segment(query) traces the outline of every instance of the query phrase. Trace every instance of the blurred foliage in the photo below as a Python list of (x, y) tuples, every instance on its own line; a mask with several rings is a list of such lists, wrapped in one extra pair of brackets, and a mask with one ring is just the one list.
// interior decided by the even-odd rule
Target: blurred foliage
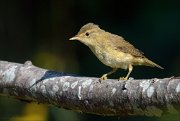
[(40, 105), (34, 104), (36, 103), (32, 103), (30, 104), (26, 104), (23, 109), (22, 112), (23, 113), (19, 116), (15, 116), (13, 117), (8, 121), (47, 121), (47, 118), (48, 114), (47, 116), (48, 111), (46, 106), (42, 105), (38, 104)]
[[(135, 67), (131, 76), (135, 78), (147, 78), (177, 76), (180, 74), (180, 22), (180, 1), (176, 0), (124, 0), (93, 0), (89, 1), (81, 0), (0, 0), (0, 54), (1, 60), (23, 63), (27, 60), (32, 60), (33, 64), (43, 68), (70, 73), (76, 73), (83, 76), (100, 76), (111, 69), (101, 64), (88, 48), (79, 42), (72, 41), (68, 41), (68, 39), (76, 34), (81, 26), (89, 22), (93, 22), (97, 24), (102, 28), (108, 31), (122, 36), (136, 47), (144, 52), (147, 57), (165, 68), (165, 70), (161, 70), (145, 67)], [(112, 121), (119, 120), (141, 120), (145, 121), (156, 120), (158, 121), (169, 120), (175, 121), (179, 119), (179, 116), (170, 115), (165, 115), (161, 118), (139, 116), (123, 117), (104, 117), (87, 114), (82, 114), (51, 107), (49, 110), (47, 107), (28, 106), (30, 105), (13, 99), (4, 97), (0, 97), (0, 119), (4, 120), (16, 120), (29, 117), (30, 120), (34, 112), (42, 114), (40, 119), (45, 120), (64, 121), (87, 120), (85, 121), (98, 120)], [(123, 75), (127, 72), (121, 69), (119, 72), (111, 76), (111, 78), (117, 78), (121, 75)], [(32, 108), (37, 107), (36, 111)]]

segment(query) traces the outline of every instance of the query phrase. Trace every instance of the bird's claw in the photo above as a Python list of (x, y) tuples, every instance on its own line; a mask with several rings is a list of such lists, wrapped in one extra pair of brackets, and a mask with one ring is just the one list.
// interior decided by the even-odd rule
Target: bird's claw
[(103, 80), (107, 80), (107, 74), (105, 74), (100, 78), (101, 82)]
[(126, 77), (120, 77), (119, 80), (128, 80), (128, 78)]

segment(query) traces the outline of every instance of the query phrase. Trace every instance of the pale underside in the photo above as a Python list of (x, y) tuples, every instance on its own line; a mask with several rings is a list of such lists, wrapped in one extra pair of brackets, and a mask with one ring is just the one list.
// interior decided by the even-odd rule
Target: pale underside
[(130, 54), (118, 51), (118, 52), (114, 52), (112, 51), (116, 51), (118, 50), (108, 50), (108, 48), (106, 48), (106, 52), (104, 49), (103, 51), (99, 48), (98, 47), (94, 50), (90, 48), (92, 51), (101, 62), (106, 65), (110, 67), (115, 68), (127, 69), (129, 65), (129, 64), (134, 65), (141, 65), (143, 64), (143, 60), (142, 58), (138, 58), (131, 55)]

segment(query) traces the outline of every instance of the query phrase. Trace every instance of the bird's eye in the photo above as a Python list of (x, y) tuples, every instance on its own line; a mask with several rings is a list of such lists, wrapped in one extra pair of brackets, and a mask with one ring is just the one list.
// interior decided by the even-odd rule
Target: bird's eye
[(88, 36), (89, 36), (89, 32), (86, 32), (85, 35)]

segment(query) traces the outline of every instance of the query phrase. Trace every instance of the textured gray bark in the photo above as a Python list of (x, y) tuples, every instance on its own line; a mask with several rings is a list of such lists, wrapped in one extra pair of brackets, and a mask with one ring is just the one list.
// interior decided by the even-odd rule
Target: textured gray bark
[(102, 115), (114, 116), (131, 115), (160, 116), (164, 114), (180, 114), (180, 78), (176, 78), (174, 77), (170, 78), (158, 79), (147, 79), (135, 80), (132, 78), (126, 81), (122, 81), (114, 80), (109, 79), (100, 83), (98, 78), (86, 77), (79, 77), (75, 76), (39, 68), (34, 66), (28, 61), (24, 64), (12, 63), (10, 62), (0, 61), (0, 95), (9, 96), (23, 100), (31, 101), (48, 104), (54, 105), (58, 107), (77, 111)]

